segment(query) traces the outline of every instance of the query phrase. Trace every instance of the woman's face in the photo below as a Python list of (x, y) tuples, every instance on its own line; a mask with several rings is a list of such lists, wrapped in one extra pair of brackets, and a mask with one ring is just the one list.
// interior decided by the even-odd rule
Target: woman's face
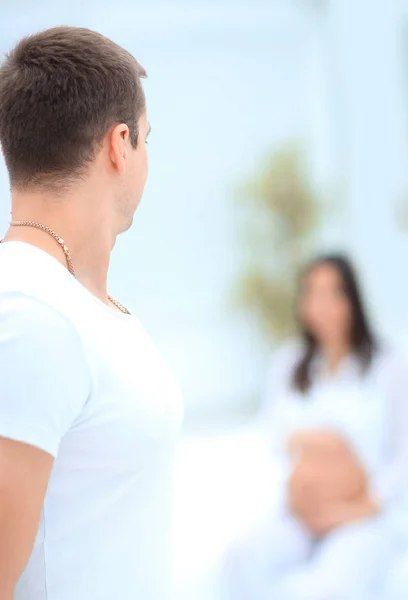
[(336, 268), (328, 264), (323, 264), (313, 268), (306, 276), (303, 283), (301, 297), (299, 303), (299, 317), (304, 326), (316, 339), (320, 343), (343, 343), (348, 338), (351, 327), (352, 311), (350, 303), (344, 292), (342, 279)]

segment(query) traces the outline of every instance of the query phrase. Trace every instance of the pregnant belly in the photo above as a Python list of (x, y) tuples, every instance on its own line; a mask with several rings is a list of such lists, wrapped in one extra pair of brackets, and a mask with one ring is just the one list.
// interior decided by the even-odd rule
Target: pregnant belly
[(291, 454), (295, 457), (294, 467), (288, 483), (290, 494), (297, 495), (305, 493), (316, 497), (316, 502), (324, 502), (334, 500), (347, 500), (358, 496), (363, 492), (366, 484), (366, 476), (363, 468), (346, 441), (333, 434), (326, 432), (320, 432), (313, 435), (309, 434), (300, 440), (298, 435), (297, 446), (296, 440), (292, 440)]

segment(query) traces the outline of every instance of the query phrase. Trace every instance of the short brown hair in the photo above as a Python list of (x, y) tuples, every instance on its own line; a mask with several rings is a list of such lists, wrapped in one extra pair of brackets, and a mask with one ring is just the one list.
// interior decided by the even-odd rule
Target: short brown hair
[(56, 27), (22, 39), (7, 56), (0, 68), (0, 141), (12, 186), (23, 188), (34, 185), (49, 186), (80, 177), (99, 149), (103, 138), (112, 126), (122, 122), (128, 124), (132, 146), (136, 147), (138, 139), (138, 121), (145, 108), (145, 98), (141, 80), (147, 73), (126, 50), (103, 36), (88, 29), (71, 27)]

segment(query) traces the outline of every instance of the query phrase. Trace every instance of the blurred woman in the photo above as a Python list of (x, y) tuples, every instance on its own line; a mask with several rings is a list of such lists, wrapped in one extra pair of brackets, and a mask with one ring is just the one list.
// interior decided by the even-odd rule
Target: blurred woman
[(285, 465), (280, 507), (257, 532), (231, 550), (227, 561), (228, 589), (230, 600), (372, 600), (379, 589), (394, 541), (391, 513), (401, 497), (408, 475), (408, 373), (404, 364), (391, 352), (378, 344), (368, 321), (352, 266), (342, 256), (325, 256), (314, 261), (302, 275), (297, 309), (301, 330), (301, 338), (285, 347), (273, 362), (266, 393), (265, 419), (266, 431)]

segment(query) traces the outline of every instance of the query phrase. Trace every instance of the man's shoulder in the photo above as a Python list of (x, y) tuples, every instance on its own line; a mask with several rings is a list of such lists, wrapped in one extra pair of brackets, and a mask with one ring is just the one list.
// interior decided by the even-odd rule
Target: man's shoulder
[(9, 306), (12, 298), (21, 306), (25, 306), (27, 311), (32, 306), (42, 306), (44, 312), (57, 312), (69, 320), (75, 315), (75, 309), (82, 299), (78, 289), (78, 284), (59, 262), (43, 252), (29, 247), (25, 244), (6, 243), (0, 246), (0, 303)]
[(68, 352), (74, 348), (80, 349), (82, 345), (82, 339), (72, 320), (57, 308), (35, 296), (16, 291), (1, 291), (0, 296), (0, 344), (4, 347), (22, 347), (26, 356), (30, 349), (37, 354), (37, 350), (43, 355), (56, 352), (62, 347)]

